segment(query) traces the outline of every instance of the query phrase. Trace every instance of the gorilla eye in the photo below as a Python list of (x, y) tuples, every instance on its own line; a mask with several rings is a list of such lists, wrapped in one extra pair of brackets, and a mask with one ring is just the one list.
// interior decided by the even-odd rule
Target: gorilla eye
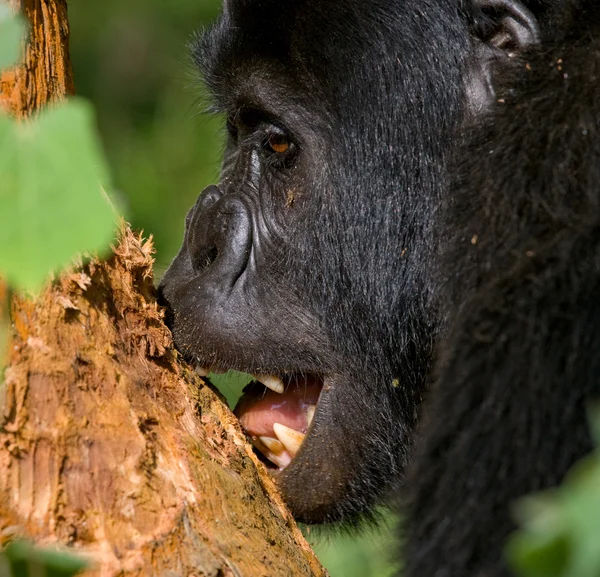
[(290, 147), (290, 143), (288, 139), (285, 135), (281, 134), (270, 134), (267, 140), (268, 145), (273, 152), (281, 154), (288, 152)]

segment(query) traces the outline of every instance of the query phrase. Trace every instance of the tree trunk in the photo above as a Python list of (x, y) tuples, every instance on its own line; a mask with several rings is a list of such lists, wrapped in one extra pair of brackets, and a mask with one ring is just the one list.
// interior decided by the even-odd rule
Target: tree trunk
[(7, 4), (22, 11), (30, 24), (29, 39), (25, 52), (23, 65), (0, 75), (0, 107), (19, 117), (26, 117), (32, 112), (53, 101), (59, 100), (74, 92), (68, 47), (69, 33), (66, 2), (62, 0), (9, 0)]
[[(0, 389), (0, 545), (16, 537), (28, 537), (40, 544), (63, 544), (90, 557), (94, 564), (86, 574), (108, 576), (308, 576), (325, 575), (282, 501), (269, 474), (255, 456), (238, 423), (221, 398), (178, 358), (152, 287), (152, 244), (124, 228), (113, 256), (104, 262), (94, 259), (59, 278), (34, 301), (14, 298), (11, 307), (13, 328), (8, 365)], [(58, 0), (23, 0), (21, 4), (32, 25), (24, 65), (0, 77), (0, 106), (21, 117), (72, 92), (65, 2)]]

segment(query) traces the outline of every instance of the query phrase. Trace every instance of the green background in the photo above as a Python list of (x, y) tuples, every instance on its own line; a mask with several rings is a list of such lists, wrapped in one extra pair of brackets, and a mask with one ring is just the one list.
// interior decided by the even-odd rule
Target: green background
[[(163, 0), (108, 0), (92, 2), (88, 0), (70, 0), (71, 52), (77, 93), (90, 99), (97, 109), (99, 128), (109, 160), (118, 197), (125, 208), (126, 216), (134, 226), (154, 235), (157, 252), (156, 273), (161, 275), (181, 244), (185, 214), (205, 186), (215, 181), (219, 171), (224, 136), (221, 119), (204, 114), (206, 98), (199, 75), (189, 60), (188, 45), (197, 31), (211, 21), (219, 12), (220, 0), (180, 0), (170, 3)], [(360, 538), (333, 532), (313, 529), (307, 534), (332, 577), (383, 577), (391, 574), (388, 558), (393, 550), (390, 529), (363, 533)], [(243, 376), (220, 376), (215, 379), (232, 404), (246, 380)]]

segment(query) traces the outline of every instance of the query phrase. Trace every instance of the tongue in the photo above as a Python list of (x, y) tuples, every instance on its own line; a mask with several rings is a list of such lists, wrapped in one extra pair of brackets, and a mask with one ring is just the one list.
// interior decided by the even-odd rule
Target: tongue
[(250, 436), (255, 437), (263, 436), (270, 437), (275, 437), (273, 427), (274, 423), (279, 423), (291, 429), (305, 433), (309, 425), (309, 418), (318, 400), (322, 387), (322, 380), (316, 377), (296, 377), (288, 383), (284, 392), (280, 394), (266, 388), (258, 382), (253, 382), (244, 389), (244, 394), (239, 401), (234, 411), (241, 424)]

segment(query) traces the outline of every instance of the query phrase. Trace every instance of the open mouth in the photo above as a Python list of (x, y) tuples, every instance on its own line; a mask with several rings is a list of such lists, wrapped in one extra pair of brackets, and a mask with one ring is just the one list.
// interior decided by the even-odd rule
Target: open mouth
[[(243, 394), (235, 407), (234, 412), (256, 449), (267, 465), (281, 470), (288, 466), (302, 445), (312, 421), (324, 382), (323, 376), (314, 375), (285, 375), (281, 377), (270, 375), (253, 375), (254, 380), (243, 389)], [(200, 375), (204, 376), (209, 372), (199, 368)]]

